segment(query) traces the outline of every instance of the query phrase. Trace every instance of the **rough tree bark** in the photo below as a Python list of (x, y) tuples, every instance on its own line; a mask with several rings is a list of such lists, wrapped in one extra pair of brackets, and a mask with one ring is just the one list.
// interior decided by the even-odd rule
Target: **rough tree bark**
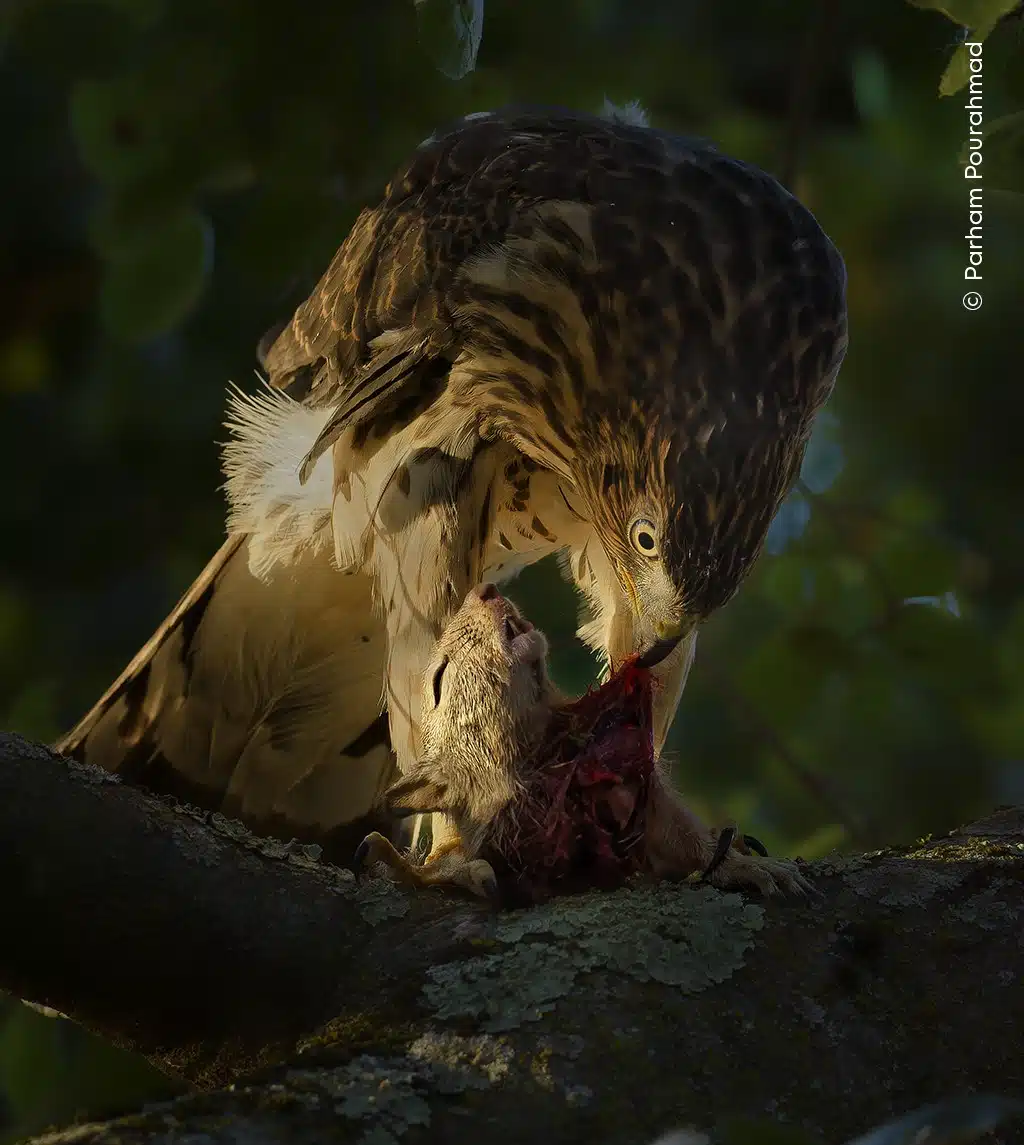
[[(818, 904), (760, 903), (706, 888), (640, 885), (498, 916), (484, 906), (434, 893), (410, 895), (377, 880), (357, 887), (349, 874), (318, 863), (309, 849), (255, 838), (236, 824), (163, 801), (13, 736), (0, 736), (0, 880), (8, 929), (0, 945), (0, 988), (53, 1007), (195, 1085), (196, 1093), (115, 1122), (80, 1127), (37, 1140), (88, 1142), (424, 1142), (645, 1142), (677, 1125), (713, 1126), (724, 1114), (784, 1118), (837, 1142), (914, 1107), (972, 1089), (1024, 1095), (1024, 809), (1006, 809), (944, 838), (808, 868), (825, 897)], [(1019, 1122), (1001, 1131), (1004, 1141), (1024, 1142)]]

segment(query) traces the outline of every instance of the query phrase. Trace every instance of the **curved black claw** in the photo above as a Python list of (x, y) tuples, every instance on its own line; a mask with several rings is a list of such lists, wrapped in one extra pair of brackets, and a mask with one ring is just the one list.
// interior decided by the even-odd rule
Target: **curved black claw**
[(360, 880), (361, 876), (365, 873), (364, 869), (370, 849), (370, 841), (367, 836), (358, 846), (353, 856), (351, 863), (351, 867), (357, 884)]
[(718, 838), (715, 853), (701, 876), (700, 882), (706, 882), (722, 863), (728, 855), (736, 836), (736, 827), (729, 826), (723, 829)]
[(746, 846), (751, 850), (763, 857), (768, 857), (769, 854), (767, 849), (761, 841), (752, 835), (746, 834), (742, 838)]

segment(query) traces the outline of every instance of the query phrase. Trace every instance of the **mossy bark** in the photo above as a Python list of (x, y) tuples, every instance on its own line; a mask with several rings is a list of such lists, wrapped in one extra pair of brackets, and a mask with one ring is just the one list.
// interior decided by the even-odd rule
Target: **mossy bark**
[[(495, 917), (487, 907), (435, 893), (408, 895), (380, 882), (356, 886), (348, 874), (317, 863), (306, 849), (254, 838), (236, 825), (160, 801), (16, 738), (0, 736), (0, 878), (9, 930), (0, 946), (0, 987), (60, 1010), (191, 1082), (198, 1092), (132, 1117), (40, 1138), (51, 1142), (409, 1142), (644, 1142), (680, 1124), (710, 1127), (727, 1114), (784, 1119), (838, 1142), (903, 1111), (967, 1090), (1024, 1093), (1024, 810), (1008, 809), (940, 840), (809, 868), (823, 900), (759, 904), (704, 888), (639, 885)], [(1002, 1132), (1005, 1141), (1024, 1142), (1019, 1123)]]

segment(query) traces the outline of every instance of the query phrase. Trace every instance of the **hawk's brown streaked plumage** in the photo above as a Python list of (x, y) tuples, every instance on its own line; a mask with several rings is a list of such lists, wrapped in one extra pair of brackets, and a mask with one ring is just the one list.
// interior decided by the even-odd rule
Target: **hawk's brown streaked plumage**
[[(593, 615), (582, 634), (612, 660), (657, 644), (664, 654), (657, 732), (664, 737), (685, 679), (698, 622), (730, 597), (761, 547), (769, 522), (799, 468), (814, 414), (830, 391), (847, 343), (843, 261), (808, 211), (767, 174), (696, 142), (633, 123), (554, 110), (512, 109), (468, 118), (424, 143), (374, 207), (363, 212), (317, 287), (264, 355), (272, 389), (258, 399), (237, 399), (227, 465), (232, 537), (205, 581), (62, 747), (141, 774), (164, 765), (217, 793), (233, 793), (232, 809), (333, 826), (356, 817), (379, 789), (368, 766), (358, 792), (345, 781), (364, 728), (374, 725), (382, 675), (399, 765), (416, 759), (420, 675), (435, 639), (470, 587), (560, 550)], [(346, 666), (328, 647), (358, 630), (369, 651)], [(266, 617), (283, 612), (272, 638), (263, 634)], [(379, 771), (386, 749), (378, 734), (372, 746)], [(231, 705), (214, 693), (227, 672)], [(330, 559), (352, 575), (331, 581)], [(372, 583), (382, 620), (369, 615)], [(236, 602), (217, 589), (234, 581)]]

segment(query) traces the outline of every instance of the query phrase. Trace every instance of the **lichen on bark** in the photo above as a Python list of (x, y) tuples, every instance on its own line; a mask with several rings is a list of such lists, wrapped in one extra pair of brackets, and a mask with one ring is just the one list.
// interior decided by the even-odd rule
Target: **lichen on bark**
[(428, 968), (422, 997), (438, 1019), (473, 1017), (487, 1033), (505, 1031), (548, 1014), (585, 973), (607, 970), (607, 980), (654, 981), (692, 993), (724, 980), (742, 965), (755, 933), (763, 924), (764, 909), (735, 894), (724, 894), (710, 888), (663, 884), (634, 884), (613, 892), (598, 892), (552, 900), (542, 906), (496, 917), (478, 946), (487, 942), (491, 951)]

